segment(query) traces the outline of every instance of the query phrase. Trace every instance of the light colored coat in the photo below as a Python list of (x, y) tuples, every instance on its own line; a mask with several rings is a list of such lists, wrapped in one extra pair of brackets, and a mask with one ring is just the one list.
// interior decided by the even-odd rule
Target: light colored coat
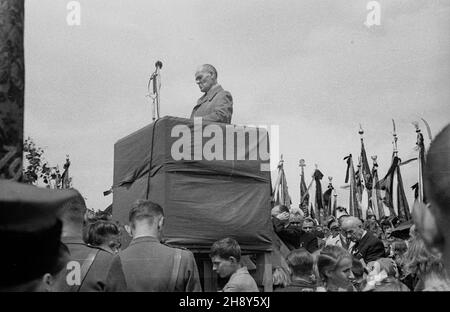
[(255, 281), (252, 276), (248, 273), (247, 267), (242, 267), (232, 274), (227, 283), (222, 290), (225, 292), (260, 292)]
[(213, 87), (197, 101), (197, 105), (193, 109), (191, 116), (191, 119), (195, 117), (202, 117), (204, 120), (216, 122), (226, 123), (230, 124), (233, 111), (233, 100), (230, 92), (224, 90), (221, 86), (217, 84)]

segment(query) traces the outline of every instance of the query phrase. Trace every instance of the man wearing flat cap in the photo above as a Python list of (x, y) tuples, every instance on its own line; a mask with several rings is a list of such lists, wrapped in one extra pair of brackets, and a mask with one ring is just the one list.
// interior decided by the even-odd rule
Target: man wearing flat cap
[(60, 241), (62, 225), (58, 217), (58, 212), (64, 202), (76, 196), (77, 192), (73, 190), (51, 190), (5, 180), (0, 180), (0, 236), (2, 240), (2, 255), (0, 259), (0, 266), (2, 270), (0, 280), (0, 291), (59, 291), (61, 287), (60, 282), (64, 276), (66, 264), (68, 260), (68, 250)]
[(224, 90), (217, 82), (217, 70), (211, 64), (204, 64), (198, 68), (195, 74), (195, 79), (200, 89), (204, 94), (197, 102), (197, 104), (193, 109), (191, 116), (191, 119), (195, 117), (200, 117), (204, 120), (230, 124), (233, 111), (233, 100), (230, 92)]

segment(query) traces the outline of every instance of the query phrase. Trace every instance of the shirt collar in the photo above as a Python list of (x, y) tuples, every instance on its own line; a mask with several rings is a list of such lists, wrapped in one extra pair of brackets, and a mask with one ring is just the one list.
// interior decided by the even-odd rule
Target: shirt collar
[(216, 94), (222, 89), (221, 85), (217, 84), (213, 86), (212, 86), (205, 95), (205, 98), (208, 98), (208, 100), (211, 100), (215, 95)]
[(129, 243), (130, 247), (132, 245), (143, 242), (147, 242), (160, 243), (160, 242), (157, 238), (150, 236), (143, 236), (135, 238)]
[(235, 271), (232, 275), (244, 274), (248, 274), (249, 273), (247, 268), (248, 267), (244, 266), (240, 268)]

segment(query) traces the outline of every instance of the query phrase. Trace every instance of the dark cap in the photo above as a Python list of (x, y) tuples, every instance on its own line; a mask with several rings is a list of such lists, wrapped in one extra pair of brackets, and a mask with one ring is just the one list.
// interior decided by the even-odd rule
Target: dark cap
[(2, 276), (0, 280), (0, 286), (8, 286), (17, 285), (31, 281), (47, 273), (54, 273), (61, 253), (62, 246), (60, 240), (62, 224), (58, 217), (58, 213), (63, 203), (79, 194), (76, 190), (52, 190), (5, 180), (0, 180), (0, 236), (2, 240), (2, 255), (0, 259), (0, 266), (2, 270)]
[(63, 203), (79, 194), (76, 190), (54, 190), (38, 187), (31, 185), (14, 182), (7, 180), (0, 180), (0, 229), (5, 230), (22, 231), (20, 230), (30, 231), (37, 230), (51, 226), (56, 222), (57, 214)]

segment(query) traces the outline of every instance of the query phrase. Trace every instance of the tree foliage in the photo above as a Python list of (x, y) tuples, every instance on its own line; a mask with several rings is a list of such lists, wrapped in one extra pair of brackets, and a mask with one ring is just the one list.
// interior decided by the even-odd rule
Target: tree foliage
[(67, 155), (65, 164), (63, 166), (63, 172), (61, 173), (58, 165), (54, 166), (50, 166), (44, 156), (44, 150), (35, 144), (35, 143), (29, 136), (24, 142), (23, 152), (24, 152), (23, 182), (35, 185), (44, 185), (49, 188), (59, 189), (70, 188), (72, 179), (69, 176), (69, 171), (70, 163), (69, 156)]

